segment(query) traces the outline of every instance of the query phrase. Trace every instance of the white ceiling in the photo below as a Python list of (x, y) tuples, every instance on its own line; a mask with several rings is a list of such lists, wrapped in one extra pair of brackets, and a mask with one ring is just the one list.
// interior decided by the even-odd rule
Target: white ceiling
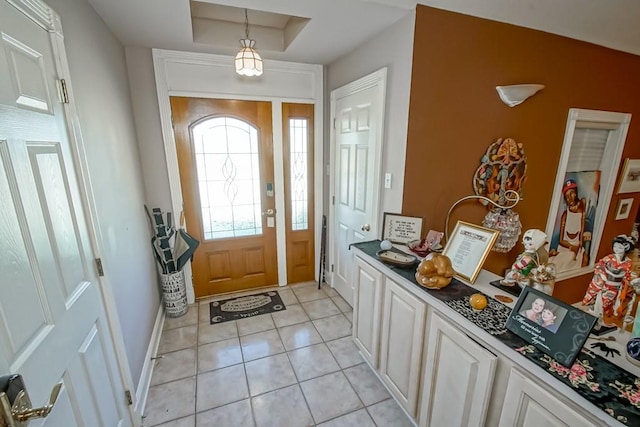
[[(250, 24), (250, 35), (257, 40), (257, 48), (263, 58), (307, 63), (328, 64), (352, 50), (408, 14), (415, 8), (416, 0), (197, 0), (203, 2), (249, 9), (249, 24), (253, 11), (263, 11), (311, 19), (283, 52), (260, 49), (259, 26), (254, 33)], [(420, 0), (421, 4), (549, 32), (640, 55), (640, 0)], [(244, 38), (244, 29), (241, 24), (230, 27), (229, 32), (238, 34), (226, 34), (225, 47), (193, 42), (190, 0), (88, 0), (114, 33), (124, 45), (234, 55), (239, 48), (239, 43), (229, 41)]]

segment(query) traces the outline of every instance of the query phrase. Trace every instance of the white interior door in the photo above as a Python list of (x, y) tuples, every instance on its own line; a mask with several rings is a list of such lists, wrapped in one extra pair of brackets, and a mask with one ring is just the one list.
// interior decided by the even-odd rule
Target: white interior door
[[(52, 386), (61, 382), (63, 387), (51, 414), (46, 418), (32, 421), (30, 426), (131, 426), (133, 421), (125, 403), (124, 390), (94, 266), (90, 239), (63, 113), (56, 89), (57, 78), (55, 48), (59, 35), (49, 32), (5, 1), (0, 1), (0, 145), (0, 282), (0, 375), (22, 374), (34, 408), (48, 402)], [(47, 11), (45, 5), (31, 1), (42, 11)]]
[(386, 82), (386, 67), (376, 72), (331, 92), (333, 127), (332, 132), (334, 167), (332, 188), (333, 214), (331, 237), (331, 282), (333, 287), (353, 306), (353, 285), (351, 278), (353, 260), (348, 248), (351, 243), (379, 238), (378, 228), (379, 216), (378, 210), (381, 170), (380, 164), (381, 160)]

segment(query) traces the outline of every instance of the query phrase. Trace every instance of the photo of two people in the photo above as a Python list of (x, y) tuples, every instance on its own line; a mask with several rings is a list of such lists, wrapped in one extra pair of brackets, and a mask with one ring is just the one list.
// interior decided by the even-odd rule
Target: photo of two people
[(565, 308), (561, 307), (546, 299), (533, 293), (529, 293), (524, 301), (522, 305), (522, 309), (519, 314), (532, 322), (545, 328), (555, 334), (563, 320), (567, 312)]

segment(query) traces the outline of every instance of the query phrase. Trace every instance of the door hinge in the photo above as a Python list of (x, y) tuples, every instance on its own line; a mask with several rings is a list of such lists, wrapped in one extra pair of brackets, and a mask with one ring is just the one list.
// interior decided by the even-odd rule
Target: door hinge
[(336, 127), (336, 119), (334, 116), (333, 121), (333, 128), (335, 131)]
[(99, 277), (104, 277), (104, 272), (101, 258), (96, 258), (95, 261)]
[(125, 390), (125, 401), (128, 405), (132, 405), (133, 404), (132, 395), (130, 391), (129, 390)]
[(64, 104), (68, 104), (69, 102), (68, 90), (67, 87), (66, 82), (64, 79), (60, 79), (57, 81), (58, 85), (58, 89), (60, 102)]
[(333, 274), (334, 270), (334, 264), (331, 264), (331, 271)]
[(332, 196), (332, 205), (335, 205), (335, 196)]

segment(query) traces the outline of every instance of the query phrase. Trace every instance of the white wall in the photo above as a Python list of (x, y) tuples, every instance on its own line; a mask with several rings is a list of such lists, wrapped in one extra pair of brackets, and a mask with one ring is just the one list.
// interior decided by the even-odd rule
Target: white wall
[[(386, 66), (387, 70), (387, 84), (383, 147), (382, 173), (392, 173), (392, 189), (384, 189), (381, 182), (380, 212), (401, 212), (404, 176), (407, 130), (415, 16), (414, 10), (405, 17), (366, 43), (358, 47), (352, 52), (326, 66), (326, 99), (328, 100), (331, 91)], [(325, 164), (329, 165), (329, 140), (330, 134), (328, 126), (329, 111), (325, 108)], [(329, 107), (329, 101), (324, 104)]]
[(126, 47), (126, 59), (131, 90), (131, 94), (141, 160), (145, 191), (148, 208), (160, 207), (163, 211), (170, 211), (172, 207), (169, 189), (169, 182), (166, 159), (163, 144), (162, 126), (160, 118), (153, 64), (152, 50), (148, 48), (132, 47)]
[(150, 245), (150, 234), (143, 208), (144, 199), (143, 184), (129, 89), (124, 49), (86, 0), (48, 0), (49, 5), (61, 16), (72, 84), (86, 151), (91, 183), (94, 190), (105, 275), (113, 289), (125, 343), (126, 353), (134, 384), (138, 383), (160, 302), (159, 293)]

